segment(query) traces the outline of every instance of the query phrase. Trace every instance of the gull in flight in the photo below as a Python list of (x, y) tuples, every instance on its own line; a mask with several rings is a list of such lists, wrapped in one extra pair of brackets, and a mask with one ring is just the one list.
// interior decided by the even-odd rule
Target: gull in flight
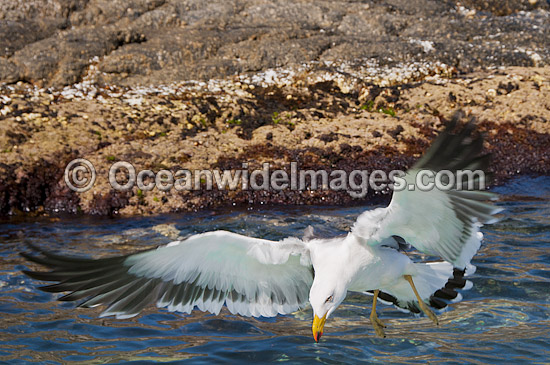
[[(28, 260), (47, 267), (52, 271), (23, 271), (33, 279), (57, 282), (39, 289), (48, 292), (70, 292), (58, 299), (64, 301), (82, 300), (80, 307), (108, 306), (100, 316), (134, 317), (151, 302), (170, 311), (189, 313), (195, 309), (218, 314), (224, 305), (233, 315), (270, 317), (294, 312), (310, 303), (314, 314), (312, 329), (314, 340), (318, 342), (323, 332), (325, 322), (343, 301), (349, 291), (369, 293), (374, 297), (370, 319), (377, 335), (384, 337), (385, 326), (376, 313), (377, 299), (416, 313), (424, 312), (436, 325), (438, 320), (431, 308), (442, 309), (450, 302), (461, 299), (458, 289), (467, 289), (471, 283), (463, 278), (475, 268), (469, 263), (480, 247), (482, 235), (479, 231), (481, 224), (495, 222), (494, 215), (501, 210), (491, 203), (495, 195), (481, 190), (485, 184), (483, 174), (460, 179), (459, 171), (483, 170), (488, 165), (488, 155), (481, 155), (483, 140), (481, 136), (472, 137), (473, 122), (458, 127), (456, 115), (424, 155), (401, 179), (407, 188), (395, 192), (388, 207), (366, 211), (360, 215), (349, 233), (343, 237), (317, 238), (309, 227), (303, 239), (291, 237), (278, 241), (249, 237), (225, 231), (216, 231), (199, 234), (157, 248), (122, 256), (95, 259), (71, 257), (53, 253), (30, 244), (36, 254), (20, 253)], [(452, 189), (417, 189), (416, 176), (421, 171), (438, 172), (443, 170), (451, 173), (444, 174), (447, 183), (455, 182)], [(441, 257), (441, 262), (413, 262), (406, 254), (411, 245), (425, 255)]]

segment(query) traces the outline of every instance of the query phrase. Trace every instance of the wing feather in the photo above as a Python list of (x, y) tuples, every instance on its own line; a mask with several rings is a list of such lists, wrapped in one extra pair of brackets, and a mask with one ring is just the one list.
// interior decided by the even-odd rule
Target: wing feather
[(70, 292), (59, 299), (64, 301), (85, 300), (79, 305), (84, 307), (107, 306), (101, 317), (113, 315), (119, 318), (128, 318), (136, 315), (151, 302), (160, 307), (166, 307), (171, 311), (190, 312), (195, 308), (217, 314), (225, 304), (232, 313), (250, 316), (272, 316), (294, 312), (306, 303), (313, 278), (308, 249), (300, 239), (290, 238), (277, 242), (248, 237), (224, 231), (216, 231), (192, 236), (183, 241), (177, 241), (165, 246), (130, 255), (104, 259), (86, 259), (62, 256), (31, 246), (40, 256), (22, 253), (26, 259), (53, 269), (49, 272), (24, 271), (27, 275), (38, 280), (53, 281), (58, 283), (41, 287), (46, 292)]
[[(389, 206), (365, 212), (358, 217), (353, 229), (354, 234), (365, 239), (368, 245), (383, 245), (389, 237), (398, 236), (423, 253), (439, 256), (459, 268), (464, 269), (480, 247), (482, 235), (479, 231), (481, 225), (496, 222), (494, 215), (503, 210), (493, 204), (496, 195), (479, 189), (485, 185), (485, 178), (476, 176), (472, 190), (465, 190), (468, 183), (464, 177), (460, 180), (459, 170), (478, 169), (486, 169), (489, 155), (481, 155), (483, 140), (482, 136), (472, 137), (474, 124), (471, 120), (456, 134), (450, 133), (457, 125), (458, 115), (453, 118), (450, 124), (433, 143), (426, 153), (403, 177), (406, 190), (395, 191)], [(429, 191), (423, 191), (418, 187), (416, 179), (418, 173), (425, 168), (435, 173), (442, 170), (450, 171), (457, 182), (453, 189), (444, 191), (435, 188)]]

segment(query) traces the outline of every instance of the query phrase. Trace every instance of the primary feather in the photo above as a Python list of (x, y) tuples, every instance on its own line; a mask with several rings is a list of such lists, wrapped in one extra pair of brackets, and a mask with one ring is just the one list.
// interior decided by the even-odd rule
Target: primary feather
[[(353, 228), (353, 232), (366, 240), (366, 244), (374, 246), (382, 244), (389, 237), (398, 236), (421, 252), (442, 258), (462, 270), (468, 265), (480, 246), (482, 235), (479, 231), (482, 224), (495, 222), (494, 215), (502, 210), (493, 204), (494, 194), (478, 190), (464, 190), (464, 185), (469, 182), (457, 179), (463, 171), (471, 169), (481, 170), (481, 178), (474, 182), (474, 187), (484, 187), (484, 170), (488, 160), (486, 155), (481, 155), (482, 147), (482, 136), (472, 137), (473, 124), (469, 123), (457, 134), (450, 134), (456, 123), (452, 123), (440, 135), (426, 153), (406, 174), (403, 178), (405, 189), (394, 192), (390, 206), (364, 212), (358, 218)], [(446, 170), (453, 174), (457, 182), (454, 188), (446, 191), (436, 189), (422, 191), (416, 179), (418, 173), (423, 170), (429, 170), (435, 173)]]
[(290, 238), (277, 242), (248, 237), (225, 231), (216, 231), (192, 236), (183, 241), (178, 241), (156, 249), (130, 255), (104, 259), (79, 259), (53, 254), (39, 249), (44, 258), (22, 253), (28, 259), (53, 269), (51, 273), (35, 272), (24, 272), (37, 280), (56, 281), (60, 283), (40, 288), (50, 292), (72, 292), (59, 300), (75, 300), (86, 299), (80, 306), (89, 307), (108, 305), (102, 316), (114, 315), (118, 318), (128, 318), (136, 315), (148, 304), (155, 303), (160, 307), (166, 307), (171, 311), (190, 313), (195, 306), (202, 310), (217, 314), (225, 304), (231, 313), (249, 316), (272, 316), (290, 313), (305, 305), (313, 278), (311, 264), (301, 240)]
[[(40, 255), (22, 254), (26, 259), (51, 268), (50, 272), (25, 271), (27, 275), (36, 279), (58, 282), (40, 289), (51, 292), (70, 292), (59, 300), (81, 300), (84, 307), (107, 306), (102, 316), (114, 315), (118, 318), (134, 317), (149, 303), (175, 311), (189, 313), (195, 308), (217, 314), (224, 305), (233, 313), (248, 316), (273, 316), (292, 312), (304, 306), (309, 299), (316, 315), (328, 317), (344, 298), (348, 290), (366, 292), (379, 289), (379, 299), (415, 312), (419, 311), (417, 298), (403, 276), (412, 277), (422, 300), (439, 309), (461, 297), (457, 290), (470, 287), (463, 276), (472, 272), (471, 259), (480, 247), (482, 236), (479, 228), (485, 223), (491, 223), (500, 209), (493, 204), (494, 195), (482, 190), (486, 181), (483, 175), (469, 181), (459, 178), (460, 170), (485, 169), (489, 157), (481, 154), (483, 143), (482, 136), (473, 136), (473, 124), (469, 123), (455, 134), (451, 133), (457, 124), (455, 119), (439, 136), (425, 154), (402, 178), (406, 189), (395, 192), (388, 207), (367, 211), (360, 215), (349, 234), (329, 239), (316, 237), (311, 227), (307, 229), (303, 239), (289, 238), (277, 242), (220, 231), (204, 233), (154, 249), (123, 256), (103, 259), (74, 258), (51, 253), (31, 245)], [(435, 173), (448, 169), (456, 182), (450, 190), (418, 190), (416, 175), (424, 169)], [(435, 263), (415, 263), (404, 253), (411, 245), (425, 254), (441, 257), (444, 261)]]

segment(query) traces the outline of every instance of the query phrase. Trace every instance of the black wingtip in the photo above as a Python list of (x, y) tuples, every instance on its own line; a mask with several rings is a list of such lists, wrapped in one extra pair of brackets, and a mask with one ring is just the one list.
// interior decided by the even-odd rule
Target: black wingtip
[(43, 253), (45, 252), (43, 249), (36, 245), (32, 243), (28, 240), (24, 240), (23, 242), (31, 251), (39, 253)]
[(46, 260), (40, 257), (36, 256), (33, 255), (26, 252), (20, 252), (19, 255), (26, 259), (28, 261), (39, 264), (43, 266), (47, 266), (48, 267), (50, 266)]
[[(464, 278), (465, 270), (454, 268), (452, 277), (447, 281), (446, 285), (435, 292), (430, 296), (428, 304), (433, 308), (439, 310), (446, 308), (452, 301), (457, 298), (459, 294), (456, 290), (464, 289), (467, 284), (467, 280)], [(391, 303), (397, 307), (407, 310), (413, 313), (421, 313), (421, 309), (419, 307), (417, 302), (402, 302), (396, 297), (388, 293), (380, 291), (378, 295), (379, 299), (387, 303)], [(367, 291), (372, 294), (373, 294), (373, 291)]]
[(26, 260), (33, 261), (31, 260), (35, 257), (25, 252), (19, 252), (19, 255), (26, 259)]
[(20, 252), (19, 253), (20, 256), (24, 258), (28, 261), (36, 263), (40, 265), (48, 267), (52, 267), (53, 263), (43, 257), (31, 254), (36, 253), (44, 255), (45, 251), (38, 246), (34, 244), (27, 240), (26, 239), (23, 243), (31, 250), (32, 253), (29, 253), (24, 251)]
[(484, 136), (480, 133), (474, 133), (477, 123), (475, 117), (467, 117), (463, 111), (459, 110), (452, 115), (449, 121), (442, 118), (442, 122), (445, 126), (422, 157), (414, 164), (413, 168), (424, 169), (430, 169), (434, 171), (447, 170), (455, 171), (465, 169), (472, 169), (471, 167), (481, 166), (481, 170), (486, 168), (485, 160), (489, 157), (479, 157), (482, 155)]
[(38, 289), (44, 292), (53, 293), (57, 293), (66, 291), (66, 289), (64, 289), (60, 288), (59, 284), (53, 284), (51, 285), (39, 286)]
[(50, 272), (30, 271), (26, 270), (22, 270), (22, 273), (31, 278), (36, 280), (45, 281), (56, 281), (59, 279), (52, 277), (52, 276)]
[[(23, 241), (23, 242), (32, 252), (37, 253), (41, 253), (42, 251), (39, 247), (33, 244), (27, 240)], [(23, 252), (19, 252), (19, 255), (23, 257), (28, 260), (32, 260), (33, 256), (26, 252), (22, 251)]]
[(63, 264), (63, 263), (57, 260), (52, 259), (49, 257), (43, 254), (43, 256), (36, 256), (25, 252), (21, 252), (18, 254), (24, 258), (29, 261), (49, 268), (54, 268), (58, 267)]

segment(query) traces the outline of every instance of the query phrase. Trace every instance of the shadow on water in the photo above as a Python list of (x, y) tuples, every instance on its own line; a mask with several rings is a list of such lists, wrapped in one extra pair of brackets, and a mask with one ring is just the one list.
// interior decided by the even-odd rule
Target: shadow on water
[(464, 299), (439, 316), (441, 325), (435, 326), (426, 318), (402, 313), (392, 307), (380, 306), (379, 314), (388, 326), (386, 339), (376, 338), (369, 321), (370, 298), (352, 293), (328, 322), (323, 339), (319, 344), (313, 343), (311, 336), (311, 309), (307, 308), (292, 315), (273, 318), (250, 319), (232, 315), (225, 310), (218, 316), (197, 312), (187, 316), (149, 307), (142, 315), (126, 320), (98, 318), (101, 308), (89, 309), (75, 308), (74, 304), (55, 302), (56, 295), (38, 291), (36, 282), (20, 274), (28, 266), (17, 253), (25, 248), (25, 240), (62, 252), (96, 257), (130, 252), (136, 249), (159, 245), (189, 234), (217, 229), (225, 229), (258, 237), (277, 239), (290, 235), (299, 236), (308, 225), (313, 225), (324, 235), (337, 235), (347, 231), (362, 208), (307, 207), (265, 208), (261, 210), (212, 212), (189, 215), (168, 215), (156, 217), (111, 219), (74, 217), (7, 220), (0, 222), (0, 316), (0, 359), (60, 363), (75, 361), (86, 363), (133, 361), (152, 361), (175, 362), (188, 359), (198, 362), (227, 361), (281, 361), (308, 362), (314, 359), (324, 363), (356, 362), (443, 363), (468, 361), (472, 363), (521, 362), (546, 362), (550, 357), (550, 186), (550, 177), (528, 178), (523, 176), (495, 190), (504, 195), (500, 204), (507, 209), (500, 223), (482, 228), (486, 239), (474, 262), (478, 270), (471, 278), (475, 287), (463, 293)]

